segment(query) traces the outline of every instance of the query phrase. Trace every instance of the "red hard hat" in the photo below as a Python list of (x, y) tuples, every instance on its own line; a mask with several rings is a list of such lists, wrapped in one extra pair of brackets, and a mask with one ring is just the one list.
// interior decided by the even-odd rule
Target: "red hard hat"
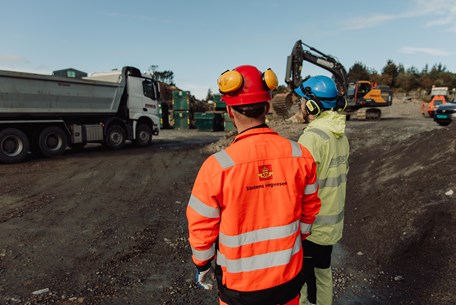
[(253, 66), (249, 65), (243, 65), (222, 73), (218, 80), (218, 86), (222, 96), (222, 100), (229, 106), (235, 106), (259, 103), (268, 101), (272, 99), (272, 94), (271, 90), (277, 89), (278, 82), (277, 77), (273, 71), (269, 69), (263, 73)]

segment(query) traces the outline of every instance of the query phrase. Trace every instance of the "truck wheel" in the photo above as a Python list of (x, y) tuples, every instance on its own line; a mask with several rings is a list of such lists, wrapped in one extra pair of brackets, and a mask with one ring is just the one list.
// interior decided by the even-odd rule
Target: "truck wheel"
[(51, 157), (61, 155), (65, 151), (67, 147), (68, 139), (66, 133), (59, 127), (54, 126), (50, 126), (45, 128), (40, 132), (38, 140), (38, 146), (40, 151), (43, 156), (47, 157)]
[(142, 124), (138, 126), (137, 125), (136, 134), (136, 138), (134, 141), (135, 145), (141, 147), (149, 146), (152, 140), (152, 129), (146, 124)]
[(125, 144), (126, 138), (126, 131), (121, 126), (117, 125), (113, 125), (108, 128), (108, 129), (106, 133), (106, 137), (104, 141), (104, 144), (109, 148), (113, 150), (118, 150), (123, 148)]
[(19, 163), (25, 159), (29, 150), (30, 144), (28, 137), (21, 130), (14, 128), (8, 128), (0, 131), (0, 161), (4, 163)]

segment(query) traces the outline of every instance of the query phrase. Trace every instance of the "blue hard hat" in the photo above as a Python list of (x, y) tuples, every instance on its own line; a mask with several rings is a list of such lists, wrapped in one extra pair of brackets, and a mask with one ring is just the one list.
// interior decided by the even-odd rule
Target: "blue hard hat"
[(337, 107), (338, 91), (335, 83), (330, 77), (319, 75), (303, 80), (300, 86), (294, 90), (298, 95), (307, 99), (308, 100), (312, 100), (316, 97), (322, 105), (324, 109), (329, 109)]

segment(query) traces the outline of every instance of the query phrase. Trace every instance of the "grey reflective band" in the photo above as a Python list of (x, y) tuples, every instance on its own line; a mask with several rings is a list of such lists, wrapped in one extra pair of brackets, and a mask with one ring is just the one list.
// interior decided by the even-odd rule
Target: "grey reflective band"
[(337, 187), (344, 182), (348, 181), (347, 180), (347, 178), (345, 174), (342, 174), (336, 177), (327, 177), (329, 178), (319, 180), (319, 184), (321, 188), (326, 187)]
[(291, 144), (292, 150), (292, 157), (301, 157), (302, 155), (302, 151), (300, 145), (296, 142), (289, 140)]
[(325, 140), (329, 140), (330, 138), (323, 130), (316, 128), (310, 128), (312, 129), (308, 129), (307, 132), (311, 132), (315, 133), (321, 137), (321, 138)]
[(338, 156), (333, 158), (331, 161), (329, 166), (332, 167), (338, 167), (340, 165), (349, 163), (348, 162), (348, 156), (346, 155), (342, 155), (344, 156)]
[(306, 195), (312, 194), (316, 192), (318, 187), (318, 183), (313, 183), (315, 184), (310, 184), (306, 185), (304, 192), (305, 196)]
[(337, 224), (344, 219), (344, 210), (342, 210), (339, 214), (335, 215), (327, 216), (321, 215), (317, 215), (317, 217), (314, 223), (314, 224), (323, 225), (333, 225)]
[(207, 250), (202, 250), (204, 251), (193, 249), (195, 248), (191, 248), (193, 256), (197, 259), (201, 261), (205, 261), (211, 259), (215, 254), (215, 245), (213, 245)]
[(219, 235), (219, 243), (227, 247), (237, 247), (258, 242), (265, 241), (287, 237), (291, 235), (296, 233), (298, 230), (299, 221), (296, 221), (287, 225), (268, 228), (256, 230), (244, 233), (237, 235), (226, 235), (220, 232)]
[(302, 234), (310, 233), (312, 225), (313, 224), (309, 224), (302, 222), (300, 222), (301, 231), (301, 235)]
[(300, 251), (301, 247), (301, 237), (302, 236), (298, 235), (292, 248), (280, 251), (272, 252), (238, 259), (232, 260), (228, 259), (219, 251), (217, 251), (217, 264), (221, 266), (225, 266), (228, 272), (233, 273), (246, 272), (264, 269), (288, 264), (293, 256)]
[(189, 206), (193, 209), (199, 214), (206, 217), (211, 218), (216, 218), (220, 217), (220, 211), (218, 207), (216, 208), (211, 207), (207, 205), (202, 202), (197, 198), (195, 196), (191, 195), (188, 205)]
[(235, 165), (235, 164), (231, 158), (225, 150), (223, 150), (214, 154), (214, 156), (217, 160), (223, 169), (226, 169)]

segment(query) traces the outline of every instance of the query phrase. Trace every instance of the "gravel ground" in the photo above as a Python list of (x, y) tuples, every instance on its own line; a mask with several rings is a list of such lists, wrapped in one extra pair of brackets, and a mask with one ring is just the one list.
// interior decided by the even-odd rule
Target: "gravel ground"
[[(232, 141), (233, 134), (228, 132), (202, 132), (195, 130), (162, 130), (151, 147), (140, 149), (129, 147), (121, 151), (108, 151), (96, 146), (51, 159), (29, 158), (24, 164), (0, 165), (0, 304), (119, 304), (186, 305), (217, 304), (216, 292), (199, 290), (194, 283), (194, 269), (188, 244), (185, 209), (194, 179), (201, 164), (209, 154), (221, 149)], [(395, 100), (393, 106), (384, 109), (382, 121), (347, 121), (347, 129), (351, 150), (344, 237), (334, 250), (335, 305), (362, 304), (420, 304), (455, 305), (455, 260), (456, 166), (456, 126), (442, 127), (419, 115), (419, 100)], [(305, 125), (293, 119), (285, 120), (271, 116), (269, 125), (287, 138), (297, 140)]]

